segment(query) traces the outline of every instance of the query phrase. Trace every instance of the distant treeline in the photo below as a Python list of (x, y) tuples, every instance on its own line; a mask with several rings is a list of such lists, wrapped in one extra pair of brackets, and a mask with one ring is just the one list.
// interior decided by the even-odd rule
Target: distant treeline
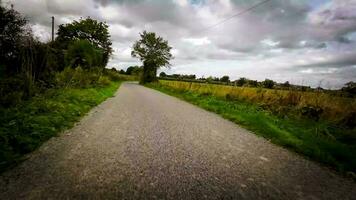
[(270, 89), (294, 90), (303, 91), (322, 91), (347, 96), (356, 96), (356, 82), (350, 82), (346, 83), (342, 89), (338, 90), (328, 90), (321, 87), (313, 88), (309, 86), (305, 86), (292, 84), (287, 81), (283, 83), (279, 83), (270, 79), (266, 79), (263, 81), (252, 80), (244, 77), (242, 77), (236, 80), (230, 80), (230, 77), (226, 75), (221, 77), (214, 77), (210, 76), (206, 78), (202, 77), (198, 78), (193, 74), (188, 75), (182, 74), (175, 74), (169, 75), (162, 71), (159, 75), (159, 79), (170, 80), (185, 81), (192, 82), (205, 83), (218, 84), (235, 86), (244, 87), (260, 87)]

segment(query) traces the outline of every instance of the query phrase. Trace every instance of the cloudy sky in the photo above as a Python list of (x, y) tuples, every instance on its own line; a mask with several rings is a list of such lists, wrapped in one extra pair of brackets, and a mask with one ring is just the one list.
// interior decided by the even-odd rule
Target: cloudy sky
[(195, 74), (200, 77), (229, 75), (233, 79), (244, 77), (260, 80), (268, 78), (281, 82), (288, 81), (298, 84), (318, 86), (321, 81), (323, 87), (330, 88), (341, 87), (345, 82), (356, 81), (356, 0), (272, 0), (242, 15), (230, 18), (234, 15), (262, 1), (262, 0), (114, 0), (3, 0), (3, 3), (12, 3), (16, 9), (25, 15), (33, 26), (33, 31), (42, 41), (50, 40), (50, 17), (55, 16), (57, 25), (88, 16), (92, 18), (108, 22), (115, 52), (108, 66), (124, 69), (131, 65), (140, 64), (137, 59), (131, 58), (130, 53), (133, 42), (138, 39), (139, 33), (144, 30), (153, 31), (169, 41), (172, 47), (175, 58), (170, 69), (163, 69), (169, 73)]

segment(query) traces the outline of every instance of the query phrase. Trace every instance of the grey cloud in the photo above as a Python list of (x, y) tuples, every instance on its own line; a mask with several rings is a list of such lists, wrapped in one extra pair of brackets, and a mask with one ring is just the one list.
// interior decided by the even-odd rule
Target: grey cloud
[[(88, 16), (108, 23), (114, 44), (115, 54), (110, 64), (115, 65), (134, 63), (127, 51), (143, 30), (153, 31), (165, 38), (179, 52), (174, 62), (182, 65), (203, 62), (247, 62), (243, 64), (255, 66), (264, 64), (266, 59), (273, 58), (276, 64), (291, 65), (288, 76), (301, 69), (340, 68), (356, 64), (355, 55), (356, 40), (347, 36), (356, 30), (356, 2), (352, 0), (333, 0), (316, 8), (312, 7), (309, 0), (272, 0), (250, 12), (225, 22), (208, 30), (202, 31), (206, 28), (260, 1), (256, 0), (237, 0), (225, 1), (209, 0), (189, 1), (188, 5), (182, 6), (173, 1), (161, 0), (27, 0), (8, 0), (15, 4), (15, 8), (29, 17), (32, 24), (38, 24), (36, 33), (40, 35), (50, 28), (50, 16), (55, 15), (57, 24)], [(318, 52), (317, 55), (331, 55), (327, 61), (317, 63), (311, 59), (307, 59), (303, 66), (295, 64), (293, 60), (298, 58), (298, 52)], [(249, 73), (253, 76), (264, 77), (271, 72), (288, 73), (271, 64), (271, 69), (264, 68), (257, 72)], [(207, 38), (212, 44), (197, 46), (181, 41), (185, 38)], [(267, 46), (260, 42), (267, 39), (279, 44), (277, 45)], [(209, 74), (221, 69), (211, 67)], [(355, 70), (351, 70), (350, 73), (355, 76)], [(311, 58), (314, 54), (304, 56)], [(201, 71), (205, 71), (203, 65)], [(339, 76), (346, 76), (346, 73)]]
[(315, 11), (310, 13), (309, 18), (311, 24), (314, 29), (315, 38), (319, 37), (318, 38), (326, 40), (337, 40), (347, 34), (356, 31), (356, 2), (352, 0), (334, 0), (329, 4), (327, 4)]
[(301, 68), (333, 68), (331, 67), (340, 68), (345, 67), (356, 66), (356, 52), (351, 52), (353, 53), (350, 53), (339, 55), (334, 56), (325, 61), (319, 62), (296, 66), (296, 67)]

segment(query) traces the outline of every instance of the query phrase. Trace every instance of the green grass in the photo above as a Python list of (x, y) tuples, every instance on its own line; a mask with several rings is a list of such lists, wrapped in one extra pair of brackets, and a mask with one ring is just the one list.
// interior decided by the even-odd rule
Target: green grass
[(159, 84), (149, 84), (147, 86), (165, 93), (179, 98), (189, 102), (207, 110), (214, 112), (242, 126), (258, 135), (266, 138), (274, 143), (288, 148), (319, 162), (324, 163), (337, 169), (343, 172), (351, 171), (356, 173), (356, 152), (355, 137), (349, 137), (353, 130), (349, 130), (336, 126), (325, 121), (315, 121), (286, 115), (284, 116), (274, 114), (266, 110), (255, 104), (241, 100), (229, 100), (225, 98), (215, 96), (211, 94), (203, 94), (186, 90), (182, 90), (168, 86), (163, 85)]
[(57, 135), (62, 131), (71, 127), (92, 108), (113, 95), (120, 85), (120, 82), (109, 82), (107, 86), (81, 89), (65, 88), (57, 89), (49, 89), (44, 93), (20, 104), (15, 107), (4, 109), (0, 109), (0, 172), (13, 165), (21, 161), (23, 155), (36, 149), (44, 142), (50, 138)]

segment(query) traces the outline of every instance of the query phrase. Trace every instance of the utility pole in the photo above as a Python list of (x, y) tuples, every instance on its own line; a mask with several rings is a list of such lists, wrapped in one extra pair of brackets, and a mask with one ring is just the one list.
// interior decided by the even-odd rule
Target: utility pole
[(52, 43), (54, 40), (54, 16), (52, 16)]

